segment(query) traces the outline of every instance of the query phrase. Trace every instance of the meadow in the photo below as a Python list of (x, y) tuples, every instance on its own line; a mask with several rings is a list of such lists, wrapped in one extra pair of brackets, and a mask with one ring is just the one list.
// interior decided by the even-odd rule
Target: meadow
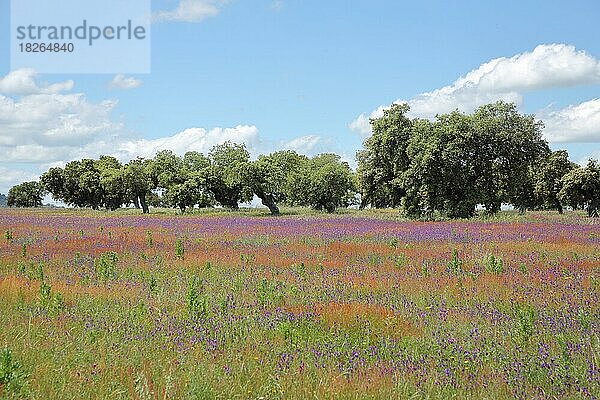
[(357, 212), (335, 215), (309, 213), (267, 218), (262, 211), (231, 213), (217, 212), (186, 216), (46, 210), (0, 211), (0, 398), (213, 399), (359, 399), (368, 398), (455, 399), (539, 398), (592, 399), (600, 397), (600, 224), (580, 214), (529, 213), (525, 216), (505, 215), (490, 219), (437, 222), (410, 222), (397, 219), (397, 212)]

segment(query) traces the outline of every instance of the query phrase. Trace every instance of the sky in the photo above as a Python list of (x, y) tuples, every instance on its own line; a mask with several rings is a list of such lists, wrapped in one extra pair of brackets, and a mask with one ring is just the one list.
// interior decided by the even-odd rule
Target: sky
[(371, 132), (368, 121), (394, 102), (409, 102), (412, 117), (434, 118), (436, 114), (454, 111), (472, 112), (478, 106), (499, 100), (515, 101), (522, 113), (533, 114), (545, 124), (544, 135), (553, 149), (568, 149), (572, 160), (584, 164), (589, 157), (600, 158), (600, 35), (597, 28), (600, 6), (599, 1), (493, 1), (297, 0), (152, 0), (151, 72), (147, 74), (42, 74), (31, 68), (10, 69), (10, 0), (0, 0), (0, 194), (19, 182), (36, 179), (51, 166), (64, 166), (67, 161), (106, 154), (114, 155), (124, 162), (137, 157), (152, 157), (157, 150), (170, 149), (181, 155), (192, 150), (206, 153), (214, 145), (229, 140), (247, 145), (253, 155), (289, 148), (308, 155), (335, 151), (355, 167), (355, 155)]

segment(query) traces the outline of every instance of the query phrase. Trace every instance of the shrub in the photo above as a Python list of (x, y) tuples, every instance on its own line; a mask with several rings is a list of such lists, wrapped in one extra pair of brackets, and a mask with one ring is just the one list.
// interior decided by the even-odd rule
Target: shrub
[(27, 387), (28, 374), (24, 370), (21, 364), (13, 358), (13, 355), (10, 349), (4, 348), (0, 353), (0, 398), (24, 398), (28, 396)]

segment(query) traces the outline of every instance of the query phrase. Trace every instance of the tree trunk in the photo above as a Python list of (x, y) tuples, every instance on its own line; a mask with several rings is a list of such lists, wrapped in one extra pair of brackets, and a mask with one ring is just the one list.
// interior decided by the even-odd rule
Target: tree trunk
[(138, 195), (134, 196), (133, 201), (134, 206), (136, 209), (140, 209), (140, 203), (137, 196)]
[(140, 203), (144, 214), (149, 214), (149, 210), (148, 206), (146, 202), (145, 193), (139, 195), (139, 203)]
[(280, 211), (274, 200), (272, 195), (268, 195), (263, 193), (261, 193), (261, 195), (256, 194), (261, 200), (262, 204), (266, 206), (270, 210), (271, 214), (275, 216), (280, 215)]
[(558, 214), (563, 214), (563, 208), (559, 200), (558, 199), (554, 199), (554, 205), (557, 210), (560, 213)]
[(594, 200), (589, 203), (587, 208), (588, 216), (591, 217), (599, 217), (600, 215), (600, 211), (599, 213), (600, 207), (600, 200)]

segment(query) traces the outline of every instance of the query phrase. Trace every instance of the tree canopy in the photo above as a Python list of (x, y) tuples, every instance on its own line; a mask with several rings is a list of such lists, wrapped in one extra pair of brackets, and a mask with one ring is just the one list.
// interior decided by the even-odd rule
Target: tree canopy
[(433, 121), (406, 117), (410, 110), (407, 104), (393, 105), (379, 117), (371, 120), (373, 135), (364, 141), (364, 149), (357, 153), (358, 166), (357, 177), (363, 207), (400, 207), (407, 216), (415, 218), (432, 218), (437, 215), (453, 218), (467, 218), (473, 216), (480, 205), (490, 214), (498, 212), (503, 204), (510, 204), (523, 212), (528, 209), (555, 209), (562, 213), (562, 203), (558, 195), (563, 185), (563, 177), (577, 166), (568, 160), (566, 151), (551, 152), (547, 142), (542, 137), (543, 123), (532, 116), (520, 114), (514, 104), (501, 102), (481, 106), (470, 115), (457, 111), (436, 116)]
[(10, 207), (18, 207), (22, 208), (31, 207), (38, 207), (42, 206), (42, 201), (45, 191), (42, 185), (37, 182), (25, 182), (11, 188), (8, 193), (7, 204)]

